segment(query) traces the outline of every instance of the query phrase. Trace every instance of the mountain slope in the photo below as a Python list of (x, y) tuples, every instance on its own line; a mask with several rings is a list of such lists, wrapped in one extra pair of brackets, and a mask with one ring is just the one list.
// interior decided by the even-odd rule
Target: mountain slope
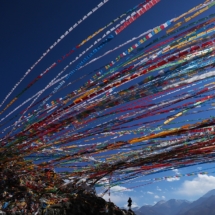
[(215, 215), (215, 188), (207, 193), (197, 200), (193, 202), (192, 203), (185, 200), (178, 200), (172, 199), (168, 201), (160, 201), (156, 204), (153, 206), (149, 205), (143, 206), (137, 210), (135, 211), (136, 215)]
[(159, 202), (153, 206), (142, 206), (139, 210), (135, 211), (137, 215), (175, 215), (180, 211), (182, 207), (185, 207), (190, 204), (188, 201), (184, 200), (178, 200), (172, 199), (166, 202), (164, 201), (162, 201)]
[(157, 212), (161, 212), (161, 211), (166, 215), (175, 215), (184, 207), (185, 207), (191, 203), (185, 200), (180, 200), (172, 199), (160, 205), (155, 204), (154, 208)]
[[(184, 207), (179, 211), (180, 212), (176, 214), (178, 215), (182, 215), (186, 214), (187, 211), (192, 211), (190, 210), (194, 209), (199, 206), (202, 205), (203, 202), (207, 202), (207, 199), (214, 195), (215, 197), (215, 189), (212, 190), (208, 192), (203, 196), (199, 198), (199, 199)], [(209, 214), (204, 214), (207, 215)]]
[(204, 200), (201, 204), (196, 206), (197, 207), (192, 208), (184, 213), (182, 214), (185, 215), (214, 215), (215, 213), (215, 209), (214, 205), (215, 201), (215, 196), (214, 195), (207, 198), (203, 198)]
[(142, 206), (139, 210), (135, 211), (136, 215), (163, 215), (165, 214), (161, 214), (154, 210), (153, 207), (154, 206), (145, 205), (147, 206)]
[(213, 195), (215, 195), (215, 189), (212, 190), (208, 192), (204, 195), (203, 194), (202, 198), (207, 198)]

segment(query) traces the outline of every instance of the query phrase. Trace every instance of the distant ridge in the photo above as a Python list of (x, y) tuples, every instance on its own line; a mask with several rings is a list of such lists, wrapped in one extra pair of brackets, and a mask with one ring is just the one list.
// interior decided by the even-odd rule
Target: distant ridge
[(186, 200), (181, 200), (171, 199), (167, 201), (162, 200), (158, 202), (154, 205), (145, 205), (141, 207), (137, 210), (134, 212), (138, 215), (215, 215), (215, 189), (214, 189), (208, 192), (197, 200), (193, 202), (190, 202)]

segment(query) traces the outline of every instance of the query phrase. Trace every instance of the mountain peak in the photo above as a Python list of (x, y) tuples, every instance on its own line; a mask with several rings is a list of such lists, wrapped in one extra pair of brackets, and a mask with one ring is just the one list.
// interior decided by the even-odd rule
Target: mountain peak
[(215, 199), (215, 189), (213, 189), (197, 200), (193, 202), (190, 202), (186, 200), (179, 199), (171, 199), (167, 201), (162, 200), (158, 202), (154, 205), (146, 205), (137, 210), (134, 212), (138, 215), (189, 215), (193, 214), (197, 215), (201, 215), (203, 214), (210, 215), (214, 215), (215, 213), (214, 205)]
[(175, 199), (171, 199), (168, 201), (166, 202), (170, 204), (175, 204), (179, 205), (185, 202), (187, 203), (190, 202), (186, 200), (182, 200), (178, 199), (179, 200)]
[(166, 203), (166, 201), (162, 200), (158, 202), (154, 205), (160, 205)]
[(213, 195), (215, 195), (215, 189), (212, 190), (208, 192), (204, 195), (203, 194), (202, 198), (207, 198)]

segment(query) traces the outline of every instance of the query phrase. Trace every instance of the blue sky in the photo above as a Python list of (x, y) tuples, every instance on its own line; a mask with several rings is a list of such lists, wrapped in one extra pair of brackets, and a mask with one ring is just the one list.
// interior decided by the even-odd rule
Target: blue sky
[[(1, 36), (0, 44), (1, 50), (0, 55), (1, 71), (0, 78), (2, 79), (0, 88), (1, 92), (0, 97), (1, 102), (6, 95), (27, 70), (62, 34), (100, 2), (99, 0), (89, 1), (85, 0), (77, 1), (65, 1), (53, 0), (52, 2), (36, 1), (29, 1), (25, 0), (21, 2), (12, 1), (13, 3), (6, 1), (2, 3), (0, 16)], [(42, 71), (46, 69), (51, 63), (67, 53), (76, 45), (100, 28), (104, 26), (117, 17), (141, 2), (140, 0), (126, 0), (122, 3), (120, 0), (110, 1), (87, 19), (56, 46), (35, 69), (32, 73), (30, 73), (18, 88), (16, 92), (20, 91), (34, 78)], [(179, 15), (202, 2), (201, 0), (180, 0), (162, 0), (153, 8), (142, 16), (115, 38), (106, 46), (95, 57), (132, 38)], [(52, 72), (44, 76), (42, 80), (23, 95), (23, 100), (36, 92), (48, 83), (48, 81), (56, 75), (74, 56), (69, 57), (64, 64), (59, 65), (57, 69), (53, 69)], [(84, 74), (102, 66), (112, 60), (119, 54), (127, 48), (125, 47), (86, 67), (80, 71)], [(78, 82), (71, 87), (75, 89), (84, 82)], [(95, 40), (93, 40), (83, 47), (87, 48)], [(76, 78), (80, 76), (77, 72), (73, 77)], [(80, 54), (79, 49), (73, 56)]]
[[(0, 102), (4, 99), (6, 95), (27, 70), (41, 55), (45, 50), (71, 26), (86, 14), (100, 2), (100, 0), (89, 1), (85, 0), (74, 1), (74, 0), (61, 1), (57, 0), (47, 1), (38, 0), (38, 1), (13, 1), (3, 1), (0, 10), (0, 24), (1, 28), (0, 43), (0, 78), (1, 82), (0, 87)], [(120, 189), (138, 186), (146, 183), (137, 181), (152, 179), (158, 177), (173, 176), (179, 173), (184, 174), (214, 167), (214, 163), (205, 165), (200, 165), (182, 169), (169, 171), (140, 178), (133, 183), (129, 183), (113, 188), (111, 194), (111, 200), (120, 206), (124, 206), (127, 202), (128, 197), (131, 197), (135, 203), (139, 206), (146, 204), (153, 204), (161, 200), (167, 200), (173, 198), (180, 199), (195, 200), (208, 191), (215, 188), (215, 177), (213, 173), (206, 175), (185, 176), (178, 180), (157, 182), (146, 186), (142, 186), (123, 192), (118, 192)], [(99, 29), (124, 12), (133, 7), (141, 2), (140, 0), (109, 0), (109, 2), (85, 21), (56, 46), (23, 82), (16, 90), (18, 94), (27, 84), (45, 69), (54, 61), (58, 59), (87, 37)], [(204, 1), (200, 0), (161, 0), (161, 2), (141, 17), (115, 38), (106, 46), (95, 57), (134, 37), (179, 15)], [(42, 88), (73, 58), (80, 53), (80, 49), (73, 56), (65, 60), (65, 64), (59, 65), (58, 69), (54, 69), (22, 96), (21, 100), (17, 101), (16, 105), (20, 104), (26, 99)], [(86, 74), (98, 68), (112, 60), (127, 47), (124, 47), (81, 70), (81, 73), (77, 73), (72, 77), (75, 79), (81, 75)], [(58, 94), (59, 97), (77, 88), (85, 82), (81, 81), (75, 83), (68, 89)], [(10, 107), (4, 114), (8, 113), (14, 108)], [(212, 9), (203, 15), (211, 14)], [(44, 95), (46, 95), (51, 91), (47, 91)], [(17, 94), (15, 92), (11, 98)], [(215, 171), (212, 169), (207, 172)], [(106, 199), (110, 197), (105, 196)]]

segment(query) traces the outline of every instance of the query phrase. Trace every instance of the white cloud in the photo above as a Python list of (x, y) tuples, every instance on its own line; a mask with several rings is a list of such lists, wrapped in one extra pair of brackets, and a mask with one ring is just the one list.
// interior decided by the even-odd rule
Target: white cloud
[(215, 177), (206, 175), (197, 175), (199, 176), (190, 181), (186, 180), (179, 189), (178, 192), (178, 193), (183, 195), (190, 196), (202, 195), (213, 189), (215, 189)]
[(148, 191), (147, 194), (153, 195), (155, 193)]
[(172, 190), (175, 190), (175, 188), (171, 187)]
[(154, 198), (159, 199), (157, 198), (161, 198), (157, 195), (155, 195)]
[(178, 171), (180, 170), (176, 169), (171, 170), (176, 173), (174, 174), (178, 174), (177, 175), (181, 173)]
[(181, 179), (179, 177), (175, 177), (173, 178), (167, 178), (166, 180), (169, 182), (177, 181)]
[(133, 202), (132, 205), (132, 207), (139, 207), (139, 205), (135, 202)]
[[(132, 208), (137, 207), (139, 207), (138, 203), (137, 203), (139, 198), (139, 196), (137, 200), (135, 197), (133, 197), (127, 193), (123, 193), (122, 192), (118, 193), (111, 193), (110, 196), (109, 195), (107, 192), (102, 198), (106, 200), (106, 202), (107, 200), (108, 202), (110, 197), (110, 201), (112, 202), (119, 207), (123, 207), (127, 208), (127, 202), (130, 196), (132, 199)], [(142, 203), (141, 204), (142, 206)]]
[(118, 191), (129, 192), (133, 190), (122, 186), (117, 186), (119, 185), (112, 187), (111, 190), (113, 192), (120, 192)]
[(157, 191), (162, 191), (162, 189), (160, 189), (157, 185)]
[[(136, 202), (132, 202), (132, 204), (131, 208), (139, 207), (139, 206)], [(124, 208), (127, 208), (128, 207), (126, 203), (124, 206)]]
[(110, 198), (110, 201), (117, 205), (118, 206), (120, 207), (124, 205), (127, 201), (129, 197), (130, 196), (126, 194), (130, 191), (132, 191), (131, 189), (121, 186), (115, 186), (111, 188), (110, 197), (109, 194), (107, 193), (102, 197), (107, 201), (109, 201), (109, 198)]
[(166, 197), (164, 196), (160, 197), (163, 199), (166, 199)]
[(118, 206), (122, 205), (126, 202), (129, 197), (130, 196), (125, 195), (111, 194), (110, 196), (107, 194), (106, 194), (102, 197), (107, 201), (109, 201), (109, 197), (111, 201), (112, 202)]

